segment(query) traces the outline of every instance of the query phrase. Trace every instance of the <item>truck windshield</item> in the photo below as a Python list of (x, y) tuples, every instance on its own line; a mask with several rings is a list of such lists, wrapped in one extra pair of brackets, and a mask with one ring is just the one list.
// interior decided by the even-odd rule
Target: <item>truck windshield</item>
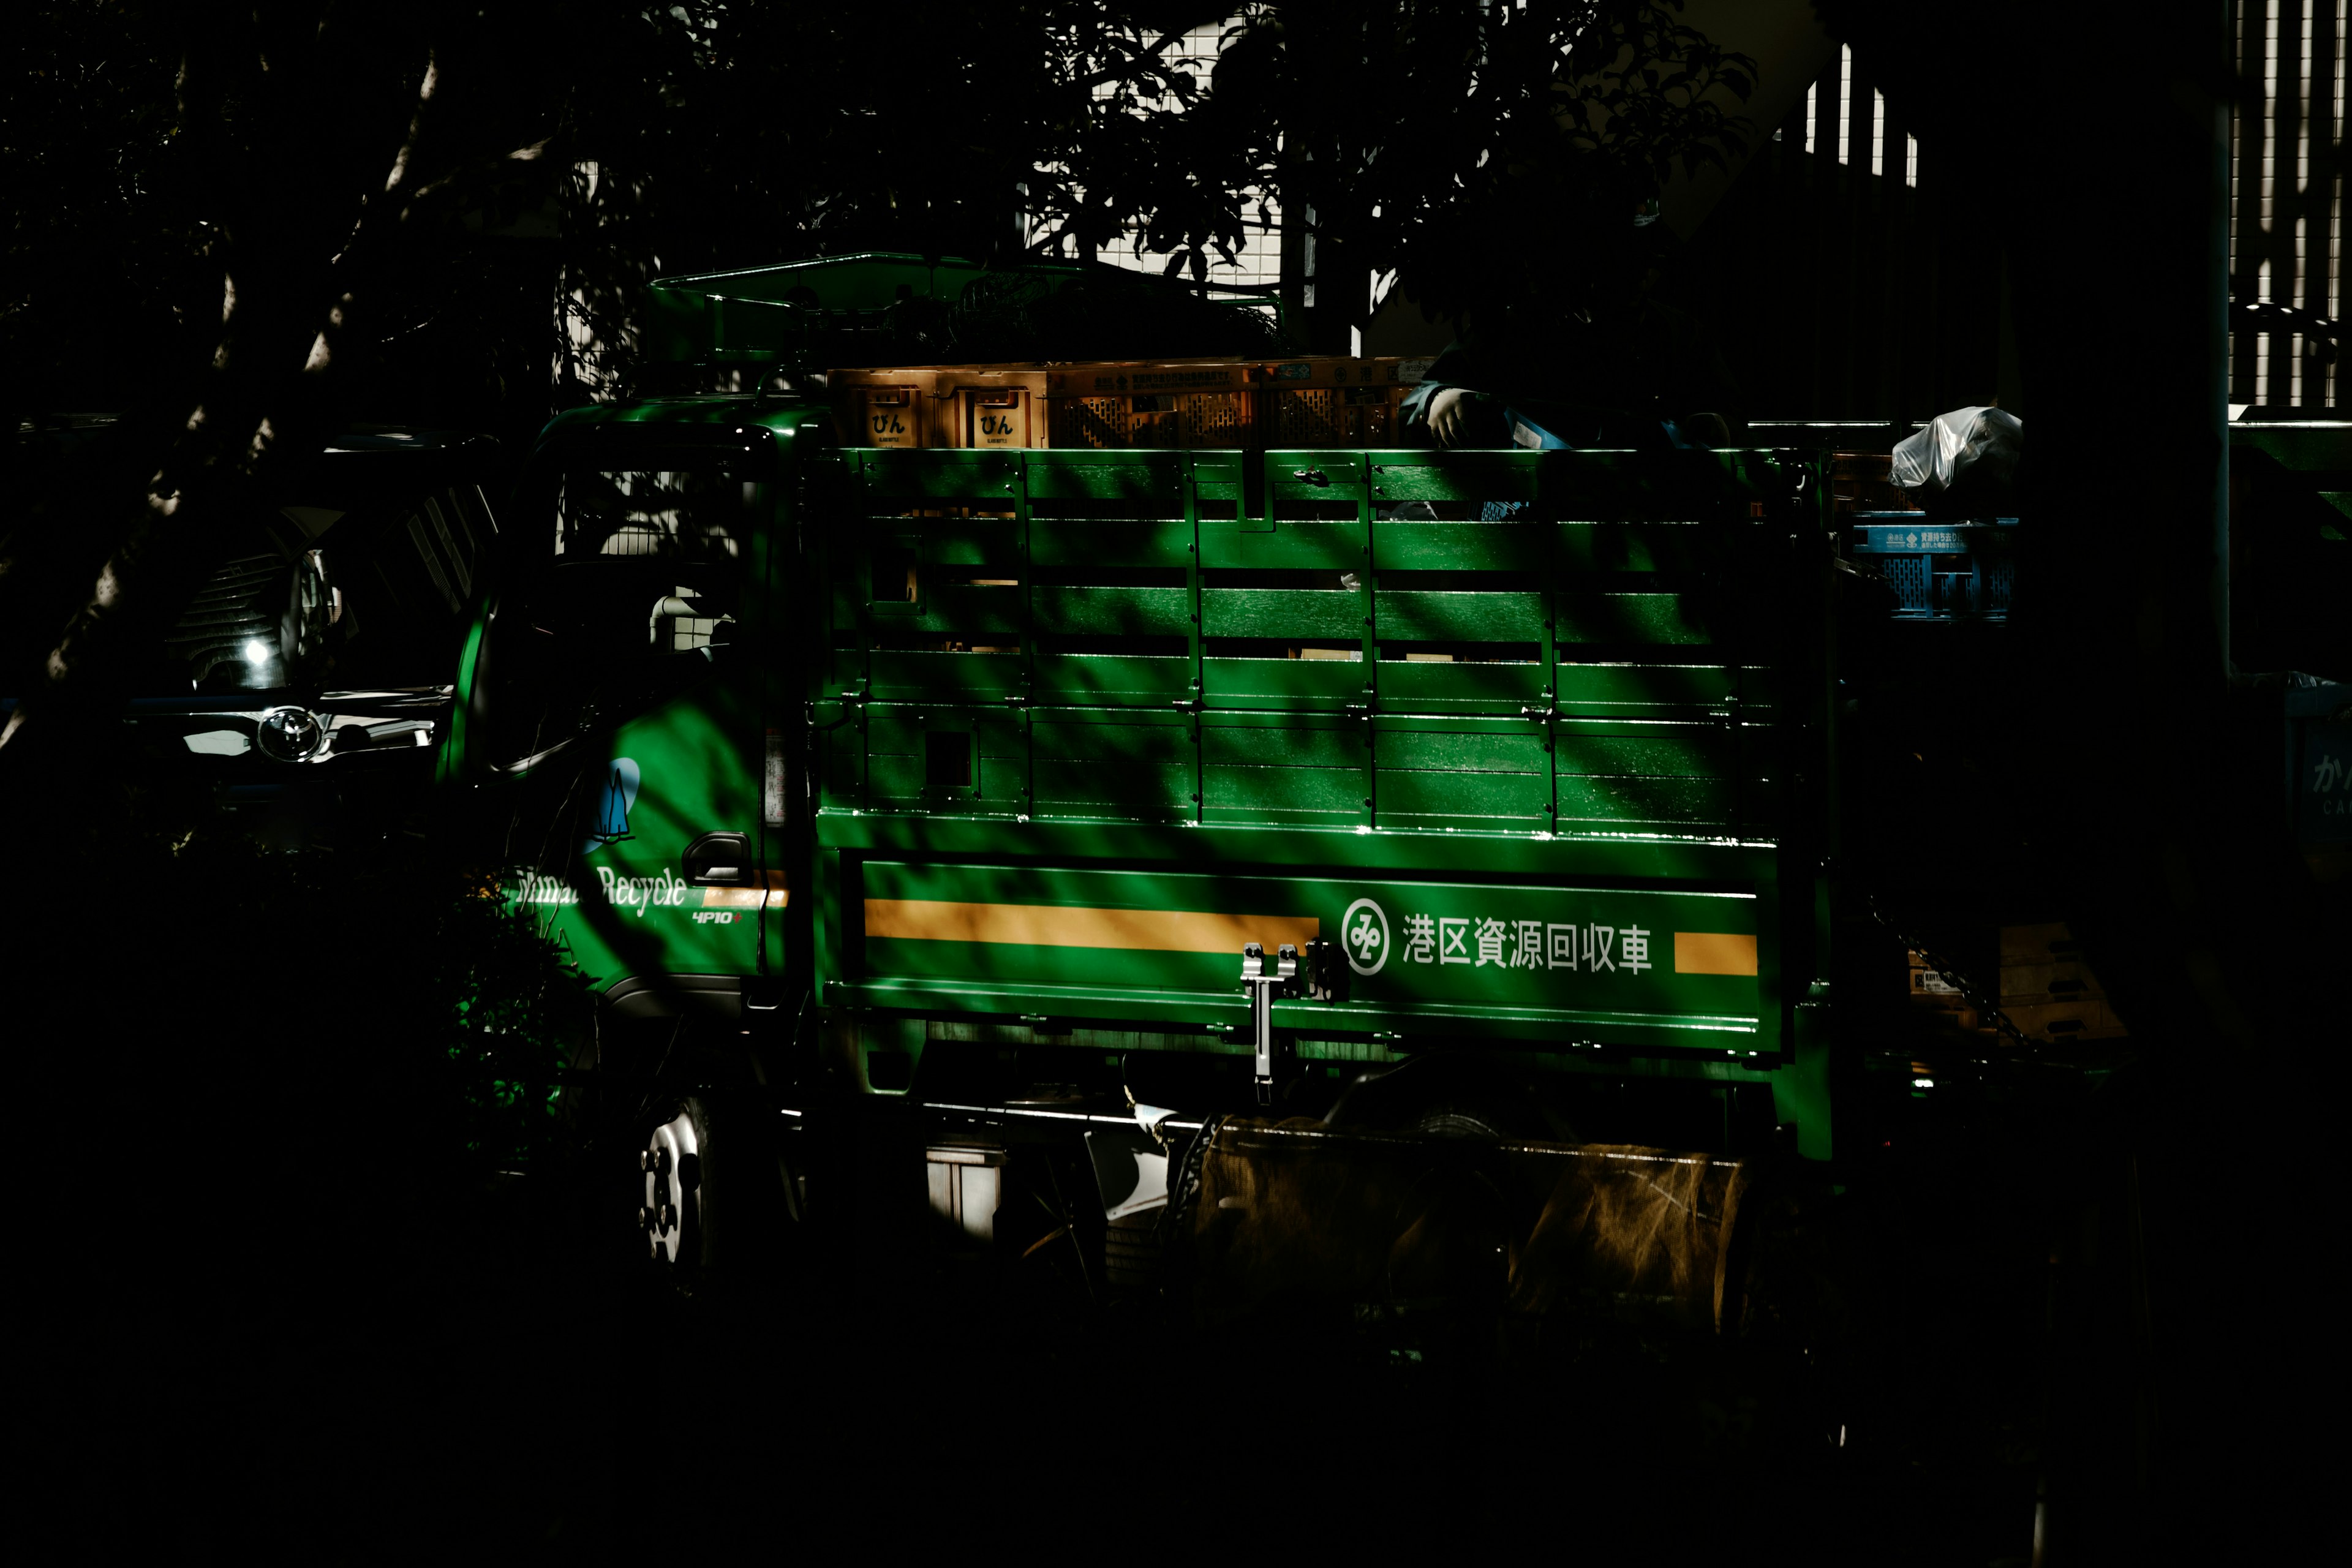
[(490, 743), (497, 761), (510, 767), (544, 754), (587, 730), (630, 716), (671, 697), (730, 651), (751, 525), (765, 500), (765, 483), (740, 479), (730, 452), (688, 449), (630, 454), (625, 463), (587, 458), (543, 476), (535, 500), (554, 521), (549, 554), (525, 564), (500, 599), (481, 677)]
[(308, 687), (417, 687), (445, 682), (460, 643), (478, 563), (495, 529), (478, 489), (457, 485), (430, 493), (330, 492), (305, 499), (337, 503), (282, 507), (241, 518), (140, 679), (151, 695), (223, 695)]
[(652, 456), (626, 468), (597, 464), (563, 468), (556, 477), (554, 555), (564, 561), (595, 558), (682, 562), (710, 565), (739, 561), (745, 552), (743, 520), (761, 486), (736, 479), (723, 456), (688, 451)]

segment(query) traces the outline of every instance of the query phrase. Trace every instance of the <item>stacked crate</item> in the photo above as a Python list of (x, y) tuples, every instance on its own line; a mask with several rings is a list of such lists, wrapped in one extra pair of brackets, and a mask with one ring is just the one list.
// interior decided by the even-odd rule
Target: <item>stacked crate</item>
[(1047, 444), (1064, 449), (1195, 448), (1242, 447), (1256, 444), (1258, 389), (1265, 367), (1245, 361), (1089, 363), (1053, 367), (1048, 373), (1052, 393)]
[(2001, 927), (2000, 946), (2000, 1003), (2002, 1012), (2026, 1038), (2045, 1043), (2119, 1037), (2127, 1033), (2063, 922)]
[(1387, 447), (1402, 444), (1400, 406), (1423, 380), (1428, 359), (1318, 356), (1283, 361), (1227, 359), (835, 371), (829, 379), (840, 441), (850, 447), (932, 448), (1029, 447), (1071, 449)]
[(828, 377), (837, 438), (843, 446), (887, 448), (1024, 448), (1046, 447), (1046, 401), (1048, 372), (1040, 367), (962, 366), (835, 371)]

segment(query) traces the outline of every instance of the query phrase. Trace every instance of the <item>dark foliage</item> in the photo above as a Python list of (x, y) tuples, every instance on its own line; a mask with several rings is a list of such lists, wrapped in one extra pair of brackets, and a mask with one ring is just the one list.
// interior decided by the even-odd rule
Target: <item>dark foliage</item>
[(403, 1539), (421, 1522), (382, 1514), (402, 1489), (436, 1499), (434, 1529), (544, 1480), (552, 1450), (492, 1465), (484, 1443), (514, 1412), (533, 1426), (568, 1396), (547, 1384), (545, 1354), (564, 1282), (562, 1223), (518, 1209), (569, 1169), (573, 1140), (549, 1097), (585, 1013), (547, 942), (472, 877), (414, 852), (373, 861), (265, 855), (205, 824), (166, 791), (148, 791), (97, 837), (61, 831), (23, 864), (34, 885), (82, 891), (95, 917), (63, 903), (29, 920), (11, 1016), (21, 1095), (58, 1169), (26, 1330), (41, 1352), (19, 1370), (18, 1392), (52, 1413), (47, 1444), (72, 1477), (36, 1521), (79, 1552)]
[[(63, 631), (43, 663), (0, 676), (25, 700), (0, 736), (7, 770), (38, 766), (44, 731), (65, 750), (115, 696), (130, 657), (177, 607), (222, 516), (260, 495), (342, 419), (405, 407), (528, 429), (548, 407), (536, 366), (562, 367), (551, 390), (562, 402), (630, 372), (635, 299), (655, 274), (887, 247), (930, 256), (1092, 252), (1123, 236), (1198, 279), (1234, 251), (1253, 204), (1271, 200), (1360, 268), (1392, 271), (1431, 310), (1541, 292), (1573, 302), (1617, 269), (1631, 216), (1673, 164), (1716, 157), (1734, 129), (1713, 89), (1745, 95), (1744, 66), (1675, 19), (1677, 0), (1568, 0), (1500, 11), (1466, 0), (1370, 9), (1315, 3), (1246, 5), (1213, 82), (1175, 57), (1186, 28), (1217, 23), (1223, 8), (1049, 0), (992, 9), (919, 0), (889, 15), (730, 3), (470, 8), (125, 4), (47, 10), (15, 41), (27, 87), (9, 110), (5, 344), (20, 416), (65, 400), (112, 402), (128, 413), (106, 462), (0, 525), (0, 616)], [(1076, 331), (1070, 344), (1109, 354), (1117, 333)]]
[(1681, 0), (1538, 0), (1524, 7), (1461, 4), (1347, 5), (1319, 2), (1245, 5), (1201, 111), (1166, 132), (1197, 174), (1195, 190), (1154, 210), (1148, 243), (1201, 271), (1224, 217), (1220, 187), (1260, 186), (1353, 265), (1387, 275), (1433, 314), (1537, 297), (1575, 305), (1614, 275), (1635, 236), (1632, 219), (1677, 166), (1685, 172), (1738, 150), (1743, 124), (1724, 105), (1747, 96), (1755, 62), (1714, 45), (1678, 19)]

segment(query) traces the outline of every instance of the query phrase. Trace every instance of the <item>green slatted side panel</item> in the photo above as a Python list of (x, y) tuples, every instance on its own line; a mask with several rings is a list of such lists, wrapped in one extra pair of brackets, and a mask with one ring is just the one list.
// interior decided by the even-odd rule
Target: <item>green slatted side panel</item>
[[(1075, 709), (1165, 709), (1190, 697), (1196, 672), (1194, 536), (1189, 474), (1183, 462), (1160, 453), (1059, 451), (1025, 454), (1033, 632), (1030, 699), (1037, 704)], [(1158, 775), (1087, 783), (1088, 756), (1112, 767), (1132, 746), (1147, 746), (1154, 757), (1169, 742), (1123, 729), (1092, 747), (1041, 745), (1038, 809), (1044, 815), (1103, 815), (1120, 819), (1165, 820), (1176, 802), (1189, 809), (1190, 787), (1163, 786)], [(1053, 732), (1065, 735), (1074, 720), (1065, 717)], [(1086, 809), (1097, 795), (1102, 811)]]
[[(1784, 523), (1762, 521), (1788, 479), (1765, 454), (1318, 452), (859, 452), (849, 454), (851, 505), (828, 544), (829, 696), (854, 692), (825, 734), (827, 805), (873, 809), (1156, 823), (1188, 821), (1448, 829), (1754, 833), (1770, 826)], [(959, 773), (949, 734), (967, 736), (971, 777)]]
[[(1412, 716), (1385, 722), (1381, 747), (1384, 792), (1394, 790), (1395, 824), (1448, 825), (1454, 817), (1529, 826), (1523, 776), (1531, 769), (1546, 776), (1544, 795), (1532, 808), (1538, 820), (1549, 812), (1549, 762), (1540, 724), (1521, 716), (1549, 708), (1549, 538), (1539, 519), (1545, 468), (1537, 453), (1370, 453), (1368, 472), (1372, 505), (1373, 611), (1383, 654), (1377, 674), (1381, 713)], [(1460, 719), (1475, 746), (1441, 749), (1432, 720)], [(1461, 788), (1444, 788), (1437, 759), (1451, 750), (1467, 759)], [(1487, 520), (1482, 514), (1502, 507), (1516, 509), (1510, 516)]]
[(824, 697), (856, 696), (866, 700), (820, 706), (821, 776), (829, 807), (944, 815), (1015, 815), (1025, 810), (1031, 764), (1023, 701), (1030, 686), (1025, 468), (1016, 453), (927, 451), (843, 454), (848, 469), (845, 512), (823, 546), (829, 578)]
[(1479, 508), (1489, 502), (1532, 507), (1537, 499), (1538, 462), (1533, 455), (1462, 454), (1439, 467), (1425, 453), (1373, 463), (1375, 520), (1370, 528), (1379, 576), (1374, 605), (1381, 636), (1389, 654), (1379, 672), (1382, 710), (1419, 714), (1517, 718), (1525, 709), (1544, 707), (1549, 682), (1543, 660), (1547, 614), (1547, 532), (1530, 515), (1493, 521), (1475, 521)]
[(1198, 778), (1198, 746), (1195, 725), (1189, 714), (1139, 710), (1066, 708), (1037, 710), (1030, 722), (1036, 816), (1042, 820), (1097, 820), (1177, 823), (1194, 819)]
[[(1233, 489), (1225, 472), (1203, 485), (1202, 562), (1203, 700), (1210, 710), (1294, 712), (1304, 725), (1373, 700), (1366, 562), (1368, 512), (1364, 458), (1360, 453), (1316, 451), (1264, 453), (1255, 490)], [(1368, 821), (1369, 780), (1357, 768), (1344, 791), (1335, 776), (1318, 765), (1301, 772), (1298, 802), (1270, 820), (1332, 820), (1338, 812), (1357, 825)], [(1242, 820), (1249, 802), (1265, 797), (1273, 774), (1237, 763), (1225, 774), (1222, 820)], [(1224, 513), (1207, 515), (1210, 496), (1230, 500)]]
[(1265, 713), (1214, 712), (1203, 716), (1201, 730), (1204, 822), (1351, 827), (1369, 820), (1370, 762), (1363, 718), (1328, 711)]
[(1520, 720), (1382, 717), (1374, 721), (1380, 818), (1385, 826), (1441, 828), (1469, 826), (1549, 830), (1553, 782), (1545, 726)]

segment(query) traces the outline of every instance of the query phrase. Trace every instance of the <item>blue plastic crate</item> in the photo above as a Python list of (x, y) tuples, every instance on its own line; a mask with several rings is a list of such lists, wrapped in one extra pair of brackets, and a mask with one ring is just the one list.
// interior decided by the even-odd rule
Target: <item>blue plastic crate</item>
[(1847, 554), (1876, 565), (1896, 594), (1898, 620), (1947, 620), (1966, 617), (2004, 618), (2008, 613), (2015, 577), (2011, 544), (2017, 519), (2006, 518), (1968, 522), (1930, 521), (1918, 512), (1864, 512), (1850, 513), (1845, 523)]

